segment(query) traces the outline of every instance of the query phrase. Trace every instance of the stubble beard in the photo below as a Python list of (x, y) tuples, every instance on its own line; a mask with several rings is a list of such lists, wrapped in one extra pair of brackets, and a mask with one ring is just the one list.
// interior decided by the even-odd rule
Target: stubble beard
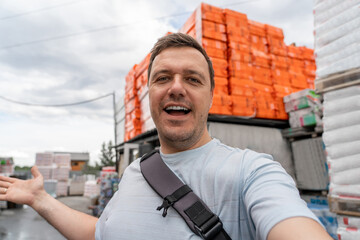
[(181, 128), (175, 133), (173, 133), (175, 132), (170, 130), (170, 131), (166, 129), (158, 128), (158, 132), (160, 140), (160, 142), (162, 145), (164, 144), (169, 147), (177, 151), (184, 151), (189, 149), (193, 147), (201, 138), (204, 133), (206, 126), (206, 119), (208, 118), (202, 115), (200, 118), (201, 120), (196, 123), (195, 122), (194, 128), (186, 130)]

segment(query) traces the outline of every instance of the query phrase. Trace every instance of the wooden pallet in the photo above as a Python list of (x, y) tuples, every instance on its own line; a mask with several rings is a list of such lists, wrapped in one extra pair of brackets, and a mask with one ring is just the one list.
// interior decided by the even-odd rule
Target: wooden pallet
[(360, 197), (350, 197), (330, 196), (329, 194), (328, 198), (330, 211), (338, 214), (354, 216), (360, 216)]
[(281, 130), (282, 136), (290, 141), (299, 140), (299, 139), (308, 138), (315, 138), (321, 136), (322, 136), (323, 129), (318, 127), (299, 127), (297, 128), (289, 128)]
[(338, 89), (355, 85), (360, 84), (360, 68), (354, 68), (356, 69), (352, 69), (345, 71), (341, 72), (332, 74), (326, 77), (317, 79), (315, 81), (315, 91), (318, 93), (322, 93)]

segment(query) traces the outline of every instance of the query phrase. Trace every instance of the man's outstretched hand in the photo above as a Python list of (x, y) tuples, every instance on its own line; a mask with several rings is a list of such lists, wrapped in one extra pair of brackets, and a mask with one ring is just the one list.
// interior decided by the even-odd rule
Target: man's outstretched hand
[(36, 201), (47, 193), (44, 191), (43, 177), (36, 166), (31, 168), (31, 172), (34, 178), (28, 180), (24, 180), (13, 178), (8, 177), (0, 176), (0, 200), (10, 201), (19, 204), (25, 204), (31, 206), (33, 206)]

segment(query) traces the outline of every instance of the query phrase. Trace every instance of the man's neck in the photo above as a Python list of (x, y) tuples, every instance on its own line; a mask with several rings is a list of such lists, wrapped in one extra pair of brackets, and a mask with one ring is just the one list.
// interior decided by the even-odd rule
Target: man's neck
[(200, 139), (194, 143), (172, 142), (171, 143), (165, 140), (162, 140), (160, 136), (159, 137), (161, 148), (162, 153), (167, 154), (171, 154), (181, 152), (198, 148), (206, 144), (212, 140), (211, 136), (209, 134), (206, 130)]

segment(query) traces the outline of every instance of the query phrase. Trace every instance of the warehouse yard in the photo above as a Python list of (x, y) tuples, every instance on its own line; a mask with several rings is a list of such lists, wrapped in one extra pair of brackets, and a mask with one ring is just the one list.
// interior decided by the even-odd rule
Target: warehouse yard
[[(56, 240), (62, 240), (66, 239), (54, 228), (50, 225), (38, 214), (31, 208), (27, 206), (23, 206), (23, 208), (13, 209), (4, 210), (0, 212), (0, 240), (45, 240), (49, 239)], [(90, 199), (86, 197), (78, 196), (72, 196), (68, 197), (57, 198), (59, 200), (68, 206), (88, 214), (90, 214), (93, 212), (87, 207), (90, 206)]]

